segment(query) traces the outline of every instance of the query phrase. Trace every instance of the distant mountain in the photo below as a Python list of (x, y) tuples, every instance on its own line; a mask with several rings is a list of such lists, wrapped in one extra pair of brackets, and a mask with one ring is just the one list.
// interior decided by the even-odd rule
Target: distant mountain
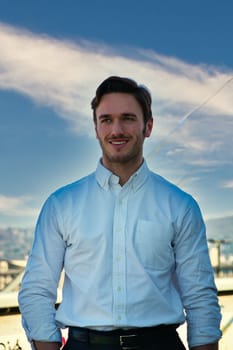
[[(33, 237), (33, 229), (11, 228), (0, 228), (0, 259), (21, 259), (25, 258), (28, 254), (31, 248)], [(232, 242), (226, 243), (221, 244), (221, 252), (225, 254), (233, 254), (233, 216), (229, 216), (220, 218), (212, 219), (206, 221), (207, 233), (207, 239), (224, 240), (230, 241)]]
[(233, 254), (233, 216), (229, 216), (227, 217), (217, 218), (208, 220), (206, 221), (207, 235), (208, 239), (223, 240), (229, 241), (227, 242), (229, 243), (224, 243), (223, 242), (221, 252), (229, 254), (229, 253)]
[(222, 239), (226, 239), (233, 240), (233, 216), (229, 216), (227, 217), (217, 218), (208, 220), (206, 221), (207, 233), (208, 238)]
[(0, 259), (23, 259), (28, 255), (31, 248), (33, 237), (33, 229), (24, 228), (12, 228), (8, 227), (10, 228), (0, 228)]

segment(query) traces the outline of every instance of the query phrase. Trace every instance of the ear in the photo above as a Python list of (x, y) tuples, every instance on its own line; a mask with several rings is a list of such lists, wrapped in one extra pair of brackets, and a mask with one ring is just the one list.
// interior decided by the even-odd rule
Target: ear
[(97, 128), (97, 124), (94, 120), (94, 127), (95, 131), (96, 139), (99, 139), (98, 134)]
[(153, 127), (153, 118), (150, 118), (147, 122), (145, 127), (145, 131), (144, 136), (146, 137), (150, 137)]

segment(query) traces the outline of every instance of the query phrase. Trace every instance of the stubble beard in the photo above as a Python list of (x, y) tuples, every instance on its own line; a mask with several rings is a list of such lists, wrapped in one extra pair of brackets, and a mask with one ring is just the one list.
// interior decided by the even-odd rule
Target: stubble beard
[(105, 146), (101, 140), (99, 140), (100, 146), (102, 150), (102, 154), (103, 160), (104, 160), (109, 164), (116, 164), (121, 165), (119, 164), (125, 165), (131, 163), (137, 163), (137, 161), (141, 160), (142, 156), (142, 147), (137, 142), (132, 148), (132, 149), (127, 152), (121, 155), (119, 150), (119, 154), (111, 154), (111, 152), (107, 150)]

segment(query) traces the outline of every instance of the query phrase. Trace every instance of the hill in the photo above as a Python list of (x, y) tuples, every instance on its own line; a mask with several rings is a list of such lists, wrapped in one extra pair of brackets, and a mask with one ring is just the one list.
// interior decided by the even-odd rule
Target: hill
[(221, 251), (226, 254), (230, 254), (229, 253), (233, 254), (233, 216), (230, 216), (226, 217), (218, 218), (207, 220), (206, 223), (207, 233), (207, 237), (210, 239), (221, 240), (225, 240), (229, 242), (227, 243), (223, 243), (222, 245), (222, 249)]
[[(0, 228), (0, 259), (24, 259), (28, 254), (31, 248), (33, 237), (33, 229), (27, 228), (24, 229), (20, 228), (13, 228)], [(208, 239), (225, 240), (231, 241), (232, 243), (222, 244), (221, 251), (225, 254), (233, 254), (233, 216), (224, 217), (208, 220), (206, 222), (207, 231), (207, 235)]]
[(229, 240), (233, 240), (233, 216), (229, 216), (227, 217), (217, 218), (208, 220), (206, 221), (207, 233), (208, 238), (224, 239)]

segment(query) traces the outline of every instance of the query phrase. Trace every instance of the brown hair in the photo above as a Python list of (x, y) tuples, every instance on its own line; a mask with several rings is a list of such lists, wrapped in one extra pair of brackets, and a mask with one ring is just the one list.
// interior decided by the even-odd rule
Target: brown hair
[(147, 88), (141, 85), (139, 85), (133, 80), (128, 78), (115, 76), (111, 76), (103, 81), (97, 88), (95, 97), (91, 100), (91, 106), (93, 110), (93, 118), (96, 123), (96, 109), (100, 103), (103, 96), (109, 93), (127, 93), (133, 95), (140, 105), (143, 111), (144, 123), (146, 124), (148, 120), (152, 117), (151, 102), (152, 103), (151, 95)]

